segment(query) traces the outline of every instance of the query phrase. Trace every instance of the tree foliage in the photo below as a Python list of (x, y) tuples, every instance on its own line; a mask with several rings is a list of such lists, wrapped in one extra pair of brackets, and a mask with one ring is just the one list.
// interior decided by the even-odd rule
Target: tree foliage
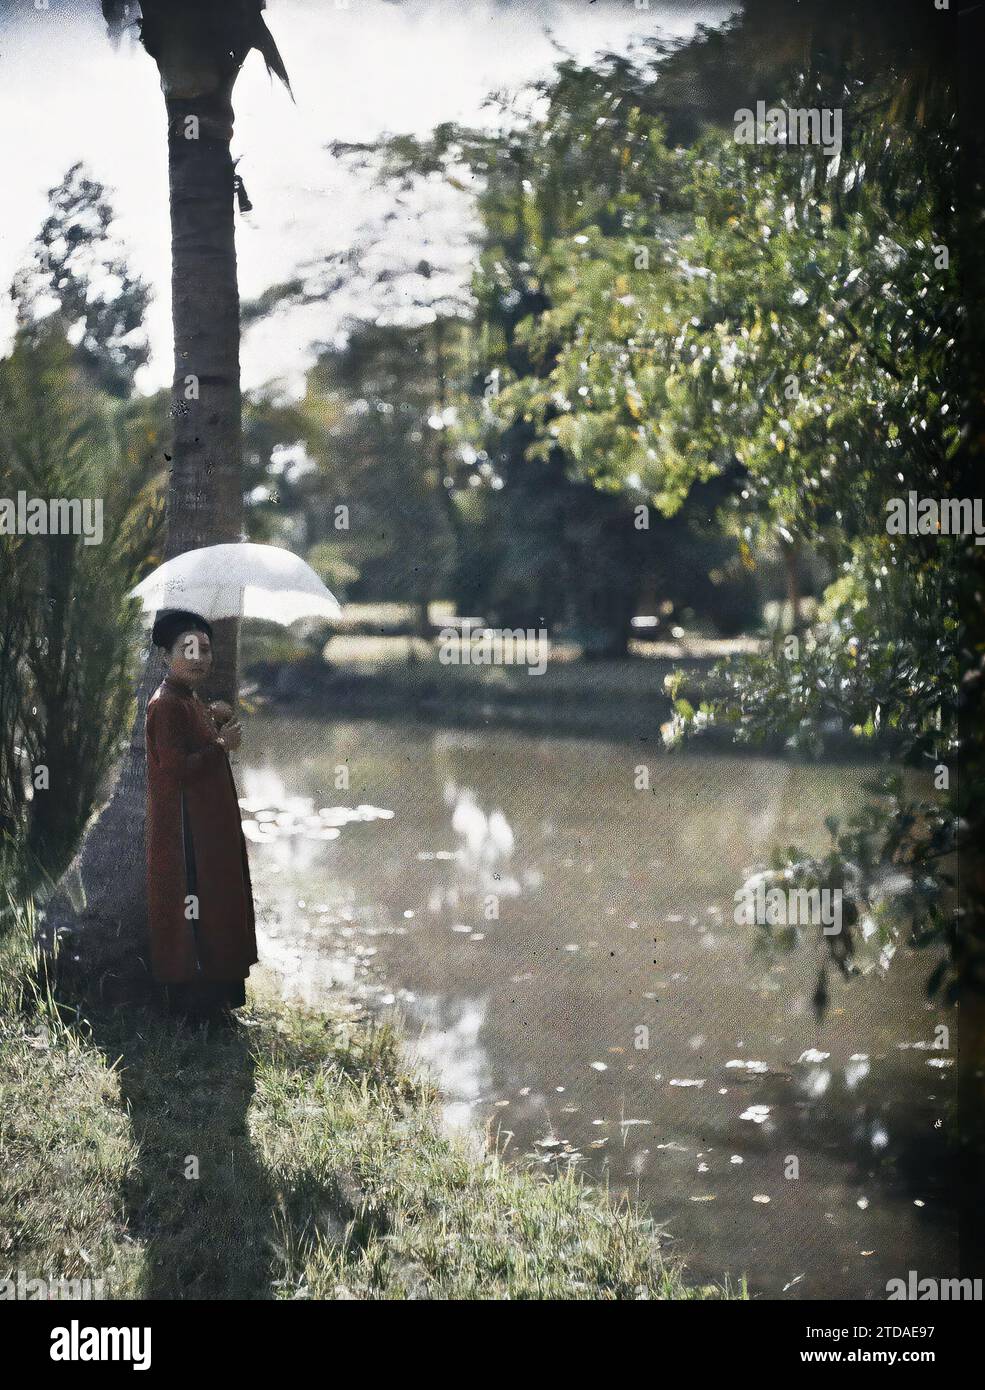
[(110, 230), (115, 216), (104, 185), (90, 176), (81, 162), (71, 166), (59, 184), (49, 190), (50, 210), (32, 246), (31, 258), (18, 274), (10, 290), (17, 307), (18, 323), (25, 332), (51, 330), (50, 315), (58, 315), (61, 331), (74, 345), (76, 359), (100, 389), (123, 399), (132, 391), (136, 372), (148, 361), (149, 347), (143, 324), (150, 297), (149, 287), (129, 270), (122, 246)]

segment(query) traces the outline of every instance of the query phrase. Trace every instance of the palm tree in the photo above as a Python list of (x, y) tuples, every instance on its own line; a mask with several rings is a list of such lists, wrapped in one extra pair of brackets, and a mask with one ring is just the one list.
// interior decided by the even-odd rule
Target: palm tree
[[(239, 374), (239, 303), (233, 217), (235, 176), (229, 148), (233, 130), (232, 89), (249, 50), (259, 48), (269, 68), (289, 83), (283, 62), (262, 17), (263, 0), (141, 0), (140, 38), (159, 68), (167, 115), (172, 246), (172, 291), (175, 359), (173, 387), (174, 435), (169, 477), (167, 558), (197, 546), (239, 540), (242, 526), (241, 451), (241, 408)], [(216, 691), (228, 700), (235, 697), (235, 623), (219, 642)], [(124, 26), (137, 6), (124, 0), (102, 0), (104, 13), (114, 33)]]
[[(101, 0), (104, 15), (115, 38), (134, 25), (147, 52), (157, 63), (166, 106), (170, 192), (174, 350), (173, 406), (174, 433), (168, 484), (166, 558), (200, 546), (240, 540), (243, 521), (241, 469), (240, 319), (234, 232), (235, 171), (229, 148), (233, 130), (232, 89), (245, 59), (254, 47), (290, 91), (286, 69), (262, 15), (265, 0)], [(108, 998), (133, 997), (147, 982), (145, 938), (146, 908), (143, 830), (146, 788), (143, 724), (147, 698), (161, 676), (153, 654), (145, 665), (129, 747), (111, 798), (86, 838), (67, 881), (54, 894), (43, 917), (42, 943), (49, 946), (57, 935), (71, 943), (61, 953), (59, 974), (79, 991)], [(216, 664), (209, 693), (235, 701), (238, 623), (231, 620), (216, 625)]]

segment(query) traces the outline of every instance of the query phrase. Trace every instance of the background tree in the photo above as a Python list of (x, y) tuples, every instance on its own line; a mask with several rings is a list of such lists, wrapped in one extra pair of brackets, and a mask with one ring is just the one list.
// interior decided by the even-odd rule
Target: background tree
[(651, 77), (611, 54), (596, 69), (563, 62), (556, 78), (537, 87), (547, 111), (535, 120), (502, 97), (500, 129), (483, 133), (444, 125), (426, 142), (397, 136), (372, 149), (347, 147), (383, 180), (428, 183), (437, 177), (474, 199), (477, 227), (467, 370), (453, 398), (457, 419), (446, 440), (446, 455), (454, 457), (449, 493), (461, 551), (470, 561), (456, 572), (454, 595), (461, 610), (484, 613), (494, 623), (563, 629), (578, 638), (587, 654), (623, 655), (640, 601), (710, 614), (732, 632), (753, 611), (751, 585), (739, 566), (735, 541), (694, 528), (706, 515), (710, 498), (701, 496), (673, 528), (654, 515), (645, 529), (636, 524), (635, 505), (647, 502), (647, 492), (580, 469), (569, 439), (541, 433), (513, 387), (520, 380), (543, 392), (544, 406), (553, 419), (569, 408), (548, 383), (556, 355), (565, 345), (565, 290), (552, 259), (565, 238), (582, 243), (599, 223), (613, 236), (656, 215), (666, 227), (681, 226), (680, 160), (658, 140), (650, 143), (636, 98)]
[(425, 325), (402, 329), (367, 325), (352, 332), (345, 350), (324, 355), (312, 374), (312, 387), (338, 403), (340, 412), (328, 464), (331, 495), (348, 509), (347, 528), (333, 529), (320, 540), (334, 542), (359, 572), (362, 595), (401, 600), (414, 604), (421, 633), (428, 636), (428, 604), (445, 595), (455, 561), (455, 536), (442, 495), (446, 493), (442, 435), (451, 421), (438, 408), (433, 326)]
[(50, 315), (59, 315), (62, 333), (75, 345), (75, 358), (100, 388), (123, 399), (132, 393), (136, 372), (148, 361), (149, 349), (143, 324), (151, 293), (146, 284), (129, 270), (122, 247), (110, 234), (114, 215), (105, 187), (88, 173), (81, 161), (70, 168), (59, 184), (48, 191), (50, 211), (32, 247), (30, 259), (11, 287), (20, 328), (27, 333), (44, 324), (44, 332), (50, 331)]
[[(272, 422), (302, 438), (317, 467), (301, 486), (276, 487), (278, 502), (302, 504), (303, 524), (292, 532), (296, 545), (317, 545), (316, 568), (348, 572), (352, 597), (407, 602), (415, 608), (418, 632), (429, 634), (429, 602), (456, 592), (456, 577), (475, 568), (475, 552), (467, 542), (455, 490), (462, 464), (455, 402), (471, 369), (468, 321), (473, 305), (469, 285), (472, 228), (463, 213), (463, 201), (437, 170), (391, 159), (379, 148), (333, 143), (332, 150), (355, 173), (366, 173), (386, 196), (385, 212), (365, 220), (343, 255), (313, 256), (310, 271), (287, 284), (274, 287), (244, 310), (246, 320), (295, 305), (330, 301), (343, 293), (351, 307), (340, 326), (339, 340), (323, 351), (308, 378), (302, 410), (311, 428), (299, 429), (298, 413), (290, 406), (264, 407), (252, 422), (268, 433)], [(270, 446), (291, 444), (290, 432), (267, 440), (265, 468), (271, 470)], [(349, 506), (348, 526), (337, 526), (333, 505)], [(266, 521), (262, 487), (256, 493), (262, 513), (251, 512), (250, 523)]]

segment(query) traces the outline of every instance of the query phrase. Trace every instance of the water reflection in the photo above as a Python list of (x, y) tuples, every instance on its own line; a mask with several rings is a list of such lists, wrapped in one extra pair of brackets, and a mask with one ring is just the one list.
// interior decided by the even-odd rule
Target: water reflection
[[(828, 1016), (818, 1029), (811, 1005), (818, 960), (809, 946), (776, 961), (753, 954), (751, 932), (732, 924), (733, 891), (776, 842), (822, 847), (824, 815), (849, 808), (867, 774), (845, 769), (807, 769), (762, 759), (663, 759), (623, 745), (497, 732), (436, 731), (412, 725), (309, 724), (268, 719), (255, 724), (241, 777), (260, 917), (261, 953), (289, 993), (315, 1003), (340, 983), (374, 1006), (399, 1008), (420, 1058), (444, 1087), (448, 1123), (487, 1126), (502, 1145), (550, 1167), (573, 1166), (649, 1202), (700, 1278), (751, 1273), (753, 1289), (775, 1297), (884, 1297), (886, 1280), (911, 1267), (946, 1273), (955, 1265), (945, 1154), (953, 1071), (922, 993), (928, 962), (901, 948), (890, 969), (835, 987)], [(635, 791), (635, 766), (651, 757), (653, 791)], [(351, 770), (349, 793), (332, 791), (340, 764)]]
[(489, 1096), (493, 1089), (492, 1076), (481, 1040), (488, 1004), (487, 998), (458, 998), (450, 1000), (443, 996), (431, 996), (408, 1001), (414, 1004), (413, 1012), (420, 1024), (420, 1033), (409, 1049), (416, 1060), (439, 1078), (447, 1098), (443, 1108), (444, 1119), (450, 1130), (461, 1130), (477, 1122), (477, 1102)]

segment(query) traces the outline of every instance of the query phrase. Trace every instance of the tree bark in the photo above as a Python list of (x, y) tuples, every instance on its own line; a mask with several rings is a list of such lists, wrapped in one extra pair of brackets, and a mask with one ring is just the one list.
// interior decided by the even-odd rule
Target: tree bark
[(800, 583), (798, 565), (799, 548), (796, 542), (791, 542), (781, 539), (780, 544), (786, 578), (787, 598), (790, 608), (790, 628), (795, 632), (800, 629), (802, 622)]
[[(175, 356), (173, 386), (174, 432), (168, 490), (166, 559), (196, 547), (241, 540), (243, 517), (241, 477), (241, 403), (239, 373), (239, 304), (234, 236), (234, 187), (230, 145), (233, 121), (230, 81), (216, 94), (195, 98), (167, 97), (172, 250), (172, 283)], [(90, 827), (72, 867), (44, 909), (40, 943), (49, 950), (60, 939), (56, 979), (74, 995), (114, 1002), (145, 997), (152, 991), (147, 936), (145, 844), (146, 772), (144, 725), (147, 701), (163, 676), (163, 660), (152, 650), (144, 662), (129, 745), (107, 805)], [(206, 696), (236, 702), (238, 620), (215, 623), (215, 663)]]
[[(172, 290), (175, 355), (173, 388), (174, 446), (167, 504), (166, 559), (201, 546), (240, 541), (242, 535), (240, 336), (238, 284), (234, 234), (234, 173), (230, 150), (234, 114), (228, 96), (221, 94), (207, 98), (167, 99), (172, 247)], [(238, 622), (229, 619), (215, 625), (215, 662), (207, 694), (235, 704)]]

